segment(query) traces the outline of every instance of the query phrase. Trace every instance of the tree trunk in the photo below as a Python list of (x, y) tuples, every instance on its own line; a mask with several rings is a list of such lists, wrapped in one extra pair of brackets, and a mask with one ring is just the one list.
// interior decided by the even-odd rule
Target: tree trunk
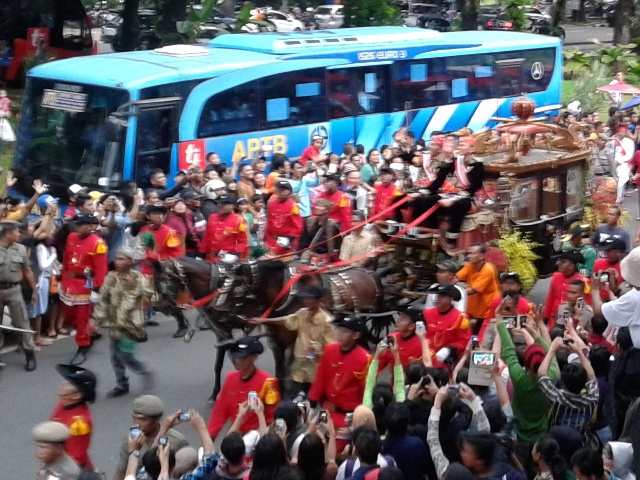
[(234, 18), (235, 16), (235, 9), (236, 1), (234, 0), (223, 0), (219, 5), (218, 3), (218, 8), (222, 14), (223, 13), (226, 16), (230, 18)]
[(585, 22), (586, 20), (586, 0), (580, 0), (579, 5), (578, 16), (577, 20), (580, 22)]
[(559, 0), (558, 2), (554, 2), (552, 8), (552, 28), (558, 28), (562, 22), (564, 18), (566, 9), (566, 0)]
[(161, 3), (162, 6), (161, 11), (158, 12), (159, 16), (159, 21), (156, 28), (157, 33), (161, 38), (167, 35), (177, 34), (176, 25), (176, 21), (183, 21), (186, 19), (187, 7), (187, 0), (163, 0)]
[(138, 13), (140, 0), (125, 0), (123, 13), (122, 14), (122, 33), (120, 41), (121, 49), (124, 51), (132, 51), (137, 49), (139, 37), (139, 20)]
[(477, 0), (467, 0), (462, 10), (461, 25), (461, 30), (477, 30), (478, 26), (478, 8)]
[(633, 6), (633, 0), (619, 0), (614, 15), (614, 26), (613, 45), (621, 45), (630, 43), (630, 18)]

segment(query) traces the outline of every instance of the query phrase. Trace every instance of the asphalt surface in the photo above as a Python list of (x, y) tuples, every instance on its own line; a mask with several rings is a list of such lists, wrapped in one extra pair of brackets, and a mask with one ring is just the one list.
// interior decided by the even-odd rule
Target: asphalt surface
[[(32, 426), (48, 419), (56, 403), (55, 389), (61, 378), (53, 369), (56, 364), (69, 362), (76, 348), (72, 338), (65, 338), (56, 341), (37, 354), (38, 366), (36, 372), (24, 372), (24, 356), (16, 352), (4, 353), (1, 359), (8, 365), (0, 371), (0, 403), (3, 407), (2, 426), (3, 437), (0, 467), (0, 479), (31, 480), (38, 468), (30, 433)], [(180, 409), (196, 408), (207, 420), (211, 409), (207, 403), (212, 387), (215, 337), (208, 331), (198, 331), (190, 344), (171, 338), (176, 326), (173, 320), (158, 316), (161, 326), (149, 328), (149, 341), (140, 345), (137, 356), (152, 368), (158, 380), (153, 393), (164, 399), (166, 412), (174, 412)], [(106, 399), (105, 395), (114, 385), (115, 379), (109, 363), (108, 340), (105, 335), (92, 349), (85, 367), (94, 371), (98, 378), (98, 399), (92, 407), (94, 431), (90, 453), (96, 468), (107, 472), (107, 479), (112, 477), (120, 444), (132, 422), (130, 415), (131, 401), (142, 392), (140, 379), (131, 374), (131, 392), (126, 396), (115, 399)], [(636, 192), (625, 200), (631, 221), (627, 228), (633, 237), (638, 224)], [(549, 286), (549, 279), (538, 282), (528, 297), (536, 303), (543, 303)], [(272, 356), (268, 349), (259, 359), (258, 367), (274, 373)], [(192, 445), (200, 446), (189, 425), (180, 425), (178, 429), (188, 436)], [(224, 375), (231, 369), (228, 359), (225, 363)], [(194, 323), (195, 311), (188, 314)]]

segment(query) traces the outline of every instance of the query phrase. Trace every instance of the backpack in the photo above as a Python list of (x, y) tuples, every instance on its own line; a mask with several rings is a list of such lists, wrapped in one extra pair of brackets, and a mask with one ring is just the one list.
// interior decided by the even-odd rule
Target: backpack
[[(347, 459), (345, 466), (344, 478), (347, 479), (353, 476), (354, 468), (356, 459)], [(395, 461), (392, 456), (388, 455), (383, 455), (383, 458), (387, 461), (387, 466), (391, 466), (395, 467), (396, 465)], [(374, 479), (377, 478), (377, 474), (375, 477), (371, 477)], [(380, 470), (378, 468), (373, 470)], [(370, 474), (368, 471), (366, 475)], [(369, 480), (368, 478), (365, 480)]]

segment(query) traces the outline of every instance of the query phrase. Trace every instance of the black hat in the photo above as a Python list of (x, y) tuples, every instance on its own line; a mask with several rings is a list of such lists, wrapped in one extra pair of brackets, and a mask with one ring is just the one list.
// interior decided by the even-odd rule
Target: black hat
[(454, 273), (458, 271), (458, 267), (456, 266), (455, 262), (449, 259), (447, 259), (436, 265), (436, 266), (438, 270), (445, 271), (453, 272)]
[(394, 174), (394, 172), (391, 168), (387, 167), (381, 167), (378, 172), (378, 176), (385, 174), (395, 175)]
[(406, 316), (414, 323), (420, 321), (424, 321), (424, 315), (422, 310), (414, 306), (409, 306), (398, 309), (398, 314)]
[(451, 297), (455, 301), (459, 301), (461, 298), (461, 294), (459, 289), (455, 285), (451, 284), (434, 284), (429, 290), (430, 293), (435, 293), (439, 295), (443, 295)]
[(6, 204), (10, 205), (11, 206), (16, 206), (23, 202), (23, 198), (19, 196), (13, 195), (8, 195), (6, 199)]
[(229, 347), (229, 352), (231, 360), (240, 359), (263, 353), (264, 347), (256, 337), (243, 337)]
[(183, 169), (184, 170), (180, 170), (177, 172), (177, 176), (182, 175), (187, 175), (188, 173), (188, 171)]
[(74, 385), (77, 389), (81, 391), (86, 402), (94, 402), (96, 395), (96, 388), (97, 380), (95, 374), (91, 371), (81, 367), (77, 366), (61, 364), (57, 364), (55, 368), (58, 373), (68, 381)]
[(346, 328), (354, 332), (364, 334), (366, 333), (366, 324), (363, 318), (354, 315), (349, 316), (335, 319), (332, 323), (335, 327), (339, 327)]
[(198, 200), (203, 198), (203, 195), (190, 189), (185, 189), (181, 194), (181, 198), (185, 200)]
[(298, 296), (302, 298), (323, 298), (325, 293), (323, 287), (315, 285), (310, 285), (298, 293)]
[(292, 191), (293, 189), (291, 183), (289, 182), (285, 179), (281, 179), (276, 182), (275, 187), (278, 189), (284, 189)]
[(518, 284), (522, 285), (522, 282), (520, 277), (518, 273), (516, 272), (504, 272), (500, 274), (500, 282), (502, 282), (508, 280), (515, 280)]
[(580, 252), (575, 250), (563, 252), (557, 256), (559, 260), (567, 260), (577, 265), (579, 263), (585, 263), (585, 258)]
[(83, 215), (78, 215), (75, 220), (75, 225), (96, 225), (100, 224), (98, 219), (95, 215), (91, 214), (81, 214)]
[(330, 173), (325, 175), (323, 181), (334, 181), (338, 183), (341, 183), (341, 179), (339, 174), (337, 173)]
[(166, 211), (166, 206), (162, 203), (158, 203), (156, 204), (150, 204), (146, 205), (145, 209), (145, 213), (149, 214), (152, 213), (165, 213)]
[(626, 251), (626, 245), (624, 241), (619, 238), (615, 237), (610, 237), (605, 240), (599, 245), (599, 249), (606, 251), (613, 250), (618, 250), (622, 252)]
[(237, 202), (237, 197), (233, 195), (221, 195), (214, 201), (218, 204), (234, 204), (234, 206)]

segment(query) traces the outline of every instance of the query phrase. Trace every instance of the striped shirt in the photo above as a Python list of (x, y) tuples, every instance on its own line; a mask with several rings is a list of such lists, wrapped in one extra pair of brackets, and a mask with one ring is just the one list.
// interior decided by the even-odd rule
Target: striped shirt
[(576, 394), (558, 389), (550, 378), (546, 375), (539, 378), (539, 385), (543, 393), (551, 405), (550, 420), (550, 426), (566, 426), (571, 427), (578, 431), (583, 437), (587, 434), (589, 425), (593, 417), (594, 410), (596, 409), (599, 396), (597, 381), (593, 380), (588, 381), (585, 386), (586, 393)]

